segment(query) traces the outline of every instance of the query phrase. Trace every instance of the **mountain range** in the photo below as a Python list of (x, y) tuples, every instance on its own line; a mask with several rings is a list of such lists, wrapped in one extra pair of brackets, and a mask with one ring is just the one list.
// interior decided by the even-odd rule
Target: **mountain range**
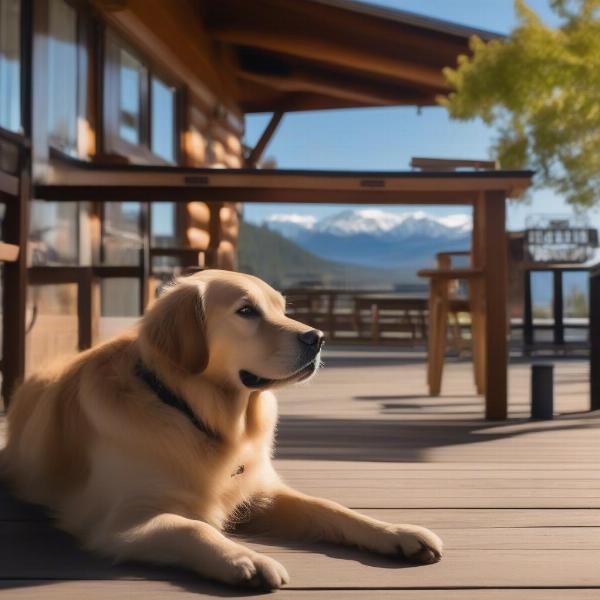
[(441, 217), (421, 211), (407, 212), (398, 214), (370, 208), (366, 209), (361, 208), (342, 211), (319, 219), (309, 215), (285, 214), (273, 214), (262, 224), (270, 230), (278, 233), (310, 253), (327, 260), (376, 268), (390, 269), (403, 274), (414, 282), (417, 269), (433, 265), (436, 253), (442, 251), (460, 251), (469, 249), (472, 224), (470, 215), (461, 213)]

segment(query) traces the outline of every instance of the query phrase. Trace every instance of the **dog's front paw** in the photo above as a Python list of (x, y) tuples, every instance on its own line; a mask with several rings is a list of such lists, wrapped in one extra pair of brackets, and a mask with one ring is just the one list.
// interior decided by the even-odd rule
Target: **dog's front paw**
[(389, 525), (388, 534), (386, 541), (387, 551), (383, 553), (395, 555), (410, 562), (418, 564), (430, 564), (438, 562), (442, 558), (443, 548), (443, 542), (436, 534), (429, 530), (419, 526), (402, 524), (404, 525)]
[(285, 568), (277, 561), (265, 555), (250, 551), (246, 553), (232, 558), (230, 562), (232, 571), (228, 582), (238, 585), (269, 590), (278, 589), (289, 582), (289, 576)]

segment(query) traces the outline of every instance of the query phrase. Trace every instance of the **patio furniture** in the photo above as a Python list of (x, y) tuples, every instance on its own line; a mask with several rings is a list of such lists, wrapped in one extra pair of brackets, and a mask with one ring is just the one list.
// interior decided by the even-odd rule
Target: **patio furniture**
[[(485, 302), (485, 317), (482, 321), (481, 334), (482, 361), (494, 367), (485, 371), (486, 416), (490, 419), (505, 419), (507, 415), (507, 368), (508, 364), (507, 313), (507, 297), (508, 281), (506, 222), (506, 198), (517, 196), (528, 187), (533, 173), (529, 171), (369, 172), (285, 170), (256, 170), (183, 168), (169, 169), (153, 166), (96, 166), (92, 169), (76, 160), (64, 158), (51, 164), (51, 177), (38, 178), (34, 187), (35, 197), (73, 203), (84, 197), (88, 200), (161, 202), (166, 196), (173, 202), (186, 202), (199, 198), (208, 203), (232, 202), (289, 203), (304, 203), (319, 198), (319, 202), (335, 204), (438, 205), (462, 206), (470, 204), (473, 208), (472, 266), (481, 271), (481, 295)], [(216, 237), (211, 243), (217, 244), (220, 238)]]
[[(354, 311), (355, 327), (359, 336), (362, 337), (365, 326), (364, 320), (366, 315), (370, 329), (370, 340), (376, 344), (384, 340), (405, 341), (411, 345), (427, 339), (427, 315), (428, 303), (425, 298), (411, 298), (395, 297), (389, 294), (365, 294), (354, 297)], [(393, 338), (384, 334), (404, 334), (401, 338), (397, 335)]]
[(453, 269), (425, 269), (418, 272), (419, 277), (429, 278), (430, 284), (429, 315), (428, 350), (428, 361), (427, 378), (430, 395), (436, 396), (440, 395), (445, 354), (447, 343), (448, 317), (450, 310), (457, 310), (457, 306), (449, 296), (449, 283), (458, 280), (467, 280), (469, 284), (469, 301), (460, 300), (460, 308), (468, 308), (471, 314), (474, 375), (475, 382), (478, 394), (485, 393), (486, 370), (485, 370), (483, 340), (482, 334), (486, 325), (485, 313), (483, 309), (482, 285), (483, 273), (482, 269), (466, 268), (455, 268)]

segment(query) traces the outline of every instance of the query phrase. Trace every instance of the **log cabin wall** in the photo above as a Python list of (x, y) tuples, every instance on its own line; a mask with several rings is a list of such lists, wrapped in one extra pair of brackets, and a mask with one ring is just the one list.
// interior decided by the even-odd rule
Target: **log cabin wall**
[[(160, 0), (128, 0), (123, 2), (97, 1), (93, 3), (107, 27), (140, 51), (155, 71), (165, 74), (179, 89), (179, 163), (186, 166), (220, 168), (240, 168), (245, 164), (241, 139), (244, 129), (243, 115), (237, 103), (237, 86), (231, 66), (232, 57), (223, 50), (216, 50), (204, 31), (200, 12), (194, 0), (182, 0), (167, 3)], [(228, 203), (210, 207), (199, 198), (186, 206), (175, 206), (178, 233), (184, 244), (205, 253), (206, 265), (235, 270), (237, 264), (237, 244), (240, 204)]]

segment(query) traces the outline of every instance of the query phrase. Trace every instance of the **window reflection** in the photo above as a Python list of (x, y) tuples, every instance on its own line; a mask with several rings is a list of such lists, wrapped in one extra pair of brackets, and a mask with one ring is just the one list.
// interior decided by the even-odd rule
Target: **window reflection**
[(152, 111), (151, 126), (152, 152), (162, 158), (170, 162), (175, 162), (175, 89), (168, 86), (158, 79), (154, 77), (152, 79), (151, 101)]
[(20, 80), (20, 0), (0, 0), (0, 127), (16, 132), (21, 132)]
[(26, 371), (30, 372), (38, 369), (46, 363), (62, 355), (78, 352), (77, 284), (53, 284), (51, 285), (29, 285), (27, 292), (27, 304)]
[(104, 221), (102, 231), (102, 249), (103, 263), (109, 265), (140, 265), (140, 251), (142, 247), (141, 226), (141, 204), (137, 202), (105, 202), (104, 207)]
[(162, 247), (172, 247), (177, 246), (176, 237), (175, 204), (171, 202), (157, 202), (152, 204), (152, 245)]
[(141, 143), (141, 88), (142, 82), (146, 76), (145, 68), (142, 63), (125, 50), (119, 49), (120, 65), (119, 86), (120, 90), (119, 97), (119, 136), (123, 139), (133, 144), (137, 144)]
[(51, 144), (65, 152), (72, 154), (77, 154), (77, 12), (61, 0), (51, 0), (49, 4), (48, 74), (49, 93), (48, 98), (48, 116), (49, 138)]
[(68, 203), (37, 201), (33, 201), (31, 205), (31, 211), (29, 243), (31, 262), (32, 266), (53, 266), (78, 264), (78, 209), (76, 203)]

